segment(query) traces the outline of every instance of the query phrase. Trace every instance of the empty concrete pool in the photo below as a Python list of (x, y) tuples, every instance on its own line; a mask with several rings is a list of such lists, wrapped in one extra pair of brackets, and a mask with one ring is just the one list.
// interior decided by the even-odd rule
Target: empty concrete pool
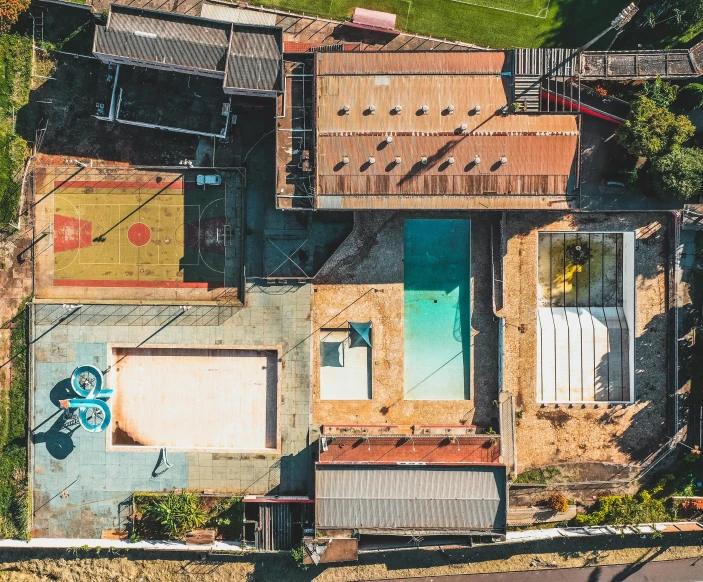
[(278, 392), (277, 387), (278, 368), (276, 351), (245, 349), (210, 349), (165, 347), (112, 347), (108, 384), (115, 391), (110, 403), (113, 415), (112, 433), (109, 445), (113, 447), (165, 447), (188, 450), (227, 450), (258, 451), (278, 449), (277, 426)]
[(460, 400), (470, 398), (471, 285), (471, 222), (465, 219), (406, 219), (404, 223), (404, 345), (405, 399), (432, 400)]

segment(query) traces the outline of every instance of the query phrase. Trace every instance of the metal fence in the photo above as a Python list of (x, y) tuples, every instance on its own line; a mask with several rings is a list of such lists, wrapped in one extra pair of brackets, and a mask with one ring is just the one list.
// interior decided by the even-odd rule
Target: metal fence
[(241, 306), (223, 306), (217, 305), (209, 306), (115, 305), (35, 304), (34, 311), (34, 326), (53, 325), (112, 326), (162, 326), (167, 324), (185, 326), (220, 326), (242, 308)]

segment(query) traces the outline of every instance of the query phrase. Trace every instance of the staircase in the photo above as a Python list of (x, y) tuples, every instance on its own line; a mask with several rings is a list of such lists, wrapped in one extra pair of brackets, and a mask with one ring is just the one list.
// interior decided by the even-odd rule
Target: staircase
[(536, 76), (516, 76), (513, 83), (514, 102), (523, 104), (526, 112), (540, 112), (541, 88), (541, 84), (540, 77)]

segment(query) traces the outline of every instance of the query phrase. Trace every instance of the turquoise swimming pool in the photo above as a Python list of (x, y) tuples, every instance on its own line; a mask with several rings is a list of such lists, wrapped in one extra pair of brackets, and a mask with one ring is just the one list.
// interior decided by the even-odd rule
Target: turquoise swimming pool
[(471, 221), (466, 219), (405, 219), (404, 224), (404, 342), (405, 399), (432, 400), (461, 400), (470, 398), (471, 285)]

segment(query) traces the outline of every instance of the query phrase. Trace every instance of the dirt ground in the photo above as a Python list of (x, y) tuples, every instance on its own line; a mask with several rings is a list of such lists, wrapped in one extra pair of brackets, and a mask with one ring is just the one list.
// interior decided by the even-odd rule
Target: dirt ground
[[(373, 325), (372, 398), (368, 400), (342, 401), (320, 400), (319, 358), (320, 354), (320, 332), (315, 334), (312, 348), (313, 370), (314, 422), (327, 424), (460, 425), (497, 426), (497, 408), (492, 404), (497, 398), (497, 329), (493, 320), (490, 289), (490, 217), (484, 215), (480, 220), (472, 220), (472, 250), (473, 282), (472, 286), (471, 399), (446, 401), (406, 400), (404, 392), (403, 271), (404, 238), (403, 219), (416, 215), (388, 212), (357, 213), (354, 231), (323, 268), (316, 279), (313, 301), (313, 329), (342, 327), (349, 321), (371, 321)], [(471, 218), (471, 214), (462, 214), (462, 218)]]
[[(507, 251), (504, 264), (506, 279), (513, 283), (506, 285), (506, 305), (500, 314), (506, 318), (505, 349), (505, 369), (506, 387), (515, 394), (518, 417), (516, 421), (519, 471), (552, 464), (574, 462), (603, 462), (625, 465), (642, 461), (666, 439), (667, 357), (668, 330), (666, 313), (667, 253), (666, 214), (586, 214), (569, 216), (561, 213), (531, 213), (527, 215), (508, 214), (507, 223)], [(536, 315), (537, 233), (544, 230), (636, 231), (635, 266), (636, 287), (635, 348), (635, 402), (629, 406), (587, 405), (560, 406), (536, 403)], [(619, 473), (616, 465), (612, 474)]]
[(95, 553), (81, 550), (34, 552), (7, 549), (0, 551), (0, 581), (25, 582), (53, 581), (64, 582), (173, 582), (183, 580), (207, 580), (211, 582), (259, 582), (284, 580), (288, 582), (347, 582), (363, 580), (546, 569), (630, 563), (634, 564), (665, 560), (703, 557), (703, 536), (696, 534), (665, 534), (664, 538), (656, 539), (635, 536), (583, 539), (562, 539), (507, 545), (497, 545), (453, 549), (433, 547), (426, 549), (361, 554), (357, 564), (299, 568), (287, 554), (261, 554), (238, 557), (211, 556), (201, 560), (201, 555), (177, 553), (160, 555), (158, 559), (143, 552), (127, 552), (112, 558), (104, 557), (108, 550), (103, 549), (99, 558)]

